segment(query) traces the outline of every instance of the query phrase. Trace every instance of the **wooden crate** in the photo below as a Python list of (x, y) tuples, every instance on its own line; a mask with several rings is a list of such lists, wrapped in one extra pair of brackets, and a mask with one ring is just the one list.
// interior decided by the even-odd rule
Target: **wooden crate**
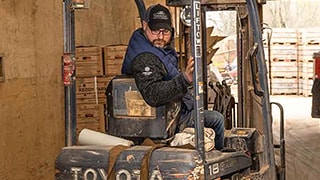
[(297, 72), (298, 70), (298, 65), (297, 61), (272, 61), (271, 64), (271, 72), (282, 72), (286, 71), (291, 72)]
[(122, 64), (123, 62), (127, 47), (126, 45), (112, 45), (104, 47), (104, 55), (105, 53), (104, 59), (104, 63), (105, 75), (120, 75), (121, 73)]
[(77, 78), (76, 81), (76, 99), (77, 103), (88, 104), (94, 103), (99, 104), (106, 104), (106, 96), (105, 94), (107, 85), (113, 77), (114, 76), (98, 76), (96, 77), (89, 77)]
[(105, 132), (106, 126), (105, 121), (106, 123), (105, 112), (105, 105), (103, 104), (77, 104), (77, 133), (78, 135), (81, 131), (81, 130), (85, 128), (101, 132)]
[[(285, 60), (273, 59), (275, 60), (271, 61), (271, 69), (268, 69), (268, 71), (271, 77), (274, 78), (297, 78), (298, 76), (298, 68), (297, 61), (293, 60)], [(269, 68), (269, 63), (267, 63), (267, 67)]]
[(77, 47), (76, 48), (75, 54), (76, 60), (76, 76), (79, 77), (101, 76), (104, 74), (103, 67), (103, 47), (101, 46), (79, 46)]
[(299, 39), (299, 43), (303, 45), (320, 45), (320, 28), (303, 28), (299, 29), (298, 37)]
[(105, 55), (105, 59), (124, 59), (125, 54), (127, 47), (127, 45), (107, 45), (109, 46), (105, 46), (104, 49)]
[(313, 83), (313, 79), (309, 79), (303, 78), (299, 80), (299, 94), (307, 97), (309, 96), (313, 96), (312, 95), (311, 91)]
[(298, 59), (301, 60), (313, 60), (314, 53), (316, 53), (320, 51), (320, 45), (299, 45), (298, 48)]
[(289, 44), (293, 45), (298, 43), (298, 33), (297, 29), (291, 28), (274, 28), (272, 29), (271, 44)]
[(280, 89), (283, 88), (293, 89), (297, 89), (298, 81), (298, 79), (294, 78), (272, 78), (270, 82), (270, 86), (274, 88)]
[(297, 54), (298, 52), (297, 45), (290, 45), (284, 44), (286, 45), (272, 44), (270, 48), (270, 53), (269, 55), (272, 60), (274, 59), (283, 60), (297, 60)]
[(121, 73), (122, 66), (123, 62), (123, 59), (108, 59), (110, 60), (105, 60), (105, 75), (120, 75)]
[(299, 77), (303, 79), (312, 79), (314, 75), (314, 65), (313, 60), (304, 60), (299, 62)]
[(272, 78), (270, 81), (270, 91), (272, 95), (294, 95), (298, 94), (298, 79), (296, 78)]
[(297, 95), (298, 93), (298, 89), (281, 89), (273, 88), (270, 90), (272, 96), (273, 95)]

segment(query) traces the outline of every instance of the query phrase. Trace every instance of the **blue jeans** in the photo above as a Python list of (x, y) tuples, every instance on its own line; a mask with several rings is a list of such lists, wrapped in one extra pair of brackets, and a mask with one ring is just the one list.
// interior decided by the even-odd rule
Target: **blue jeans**
[(224, 116), (220, 113), (218, 111), (206, 110), (204, 112), (204, 126), (208, 128), (212, 128), (215, 132), (215, 148), (218, 150), (220, 150), (224, 148)]
[[(224, 116), (220, 113), (218, 111), (206, 110), (204, 112), (204, 126), (208, 128), (212, 128), (215, 132), (215, 149), (220, 150), (224, 148)], [(194, 116), (195, 111), (193, 110), (194, 111), (182, 113), (181, 115), (179, 131), (181, 131), (186, 127), (194, 127), (195, 123), (193, 118)]]

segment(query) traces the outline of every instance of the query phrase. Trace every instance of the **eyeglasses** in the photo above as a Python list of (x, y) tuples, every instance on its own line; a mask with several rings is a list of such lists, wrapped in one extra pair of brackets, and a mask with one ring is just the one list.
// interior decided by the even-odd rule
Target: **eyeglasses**
[(162, 33), (162, 35), (167, 35), (165, 36), (170, 35), (171, 35), (171, 31), (167, 29), (161, 30), (151, 30), (150, 28), (151, 33), (154, 35), (160, 35), (158, 34)]

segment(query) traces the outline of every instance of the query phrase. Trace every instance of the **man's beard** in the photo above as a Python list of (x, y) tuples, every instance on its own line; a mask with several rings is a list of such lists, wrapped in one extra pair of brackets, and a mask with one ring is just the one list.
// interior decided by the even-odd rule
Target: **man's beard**
[(157, 39), (153, 41), (153, 45), (156, 47), (161, 48), (163, 48), (167, 46), (167, 42), (163, 40), (159, 39)]

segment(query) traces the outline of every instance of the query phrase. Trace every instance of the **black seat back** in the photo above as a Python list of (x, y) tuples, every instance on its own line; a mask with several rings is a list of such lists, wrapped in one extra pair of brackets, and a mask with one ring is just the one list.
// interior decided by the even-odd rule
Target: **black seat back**
[(129, 139), (140, 138), (149, 138), (155, 140), (163, 140), (168, 139), (173, 136), (176, 128), (179, 117), (180, 105), (177, 101), (170, 104), (158, 107), (151, 107), (144, 101), (132, 77), (123, 75), (120, 75), (113, 78), (108, 85), (106, 90), (107, 102), (107, 109), (106, 113), (107, 117), (107, 133), (113, 135)]

